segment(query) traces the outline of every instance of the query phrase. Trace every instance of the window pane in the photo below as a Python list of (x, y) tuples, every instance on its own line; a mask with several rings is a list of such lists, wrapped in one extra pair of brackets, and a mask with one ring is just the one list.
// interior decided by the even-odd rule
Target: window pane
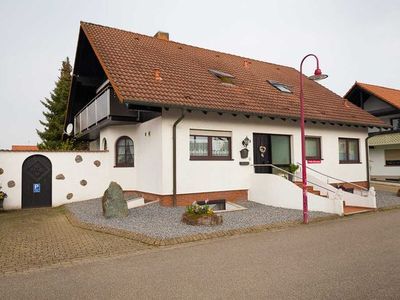
[(229, 139), (226, 137), (212, 137), (212, 156), (225, 156), (225, 157), (230, 155), (229, 150), (230, 152), (229, 145)]
[(125, 147), (124, 146), (120, 146), (119, 144), (117, 151), (118, 151), (118, 155), (124, 155), (125, 153)]
[(306, 138), (306, 157), (309, 157), (320, 158), (319, 151), (319, 142), (320, 140), (316, 138)]
[(290, 164), (290, 137), (288, 136), (284, 136), (272, 135), (271, 138), (271, 146), (272, 164)]
[(351, 161), (358, 161), (358, 140), (348, 140), (348, 150), (349, 148), (348, 159)]
[(118, 155), (117, 158), (117, 164), (121, 165), (119, 164), (125, 164), (125, 155)]
[(208, 137), (198, 136), (190, 136), (190, 156), (208, 156)]
[(346, 140), (342, 139), (339, 139), (339, 160), (341, 161), (345, 161), (347, 160), (346, 147)]

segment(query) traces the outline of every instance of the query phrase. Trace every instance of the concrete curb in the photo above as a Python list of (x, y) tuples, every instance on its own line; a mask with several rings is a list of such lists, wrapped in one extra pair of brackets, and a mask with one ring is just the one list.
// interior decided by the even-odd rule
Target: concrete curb
[[(67, 208), (65, 214), (71, 225), (81, 228), (95, 231), (110, 234), (121, 237), (135, 240), (149, 245), (158, 246), (166, 246), (210, 239), (230, 236), (248, 233), (253, 233), (276, 229), (281, 229), (303, 224), (299, 221), (283, 222), (249, 227), (208, 233), (204, 233), (196, 234), (173, 238), (155, 238), (136, 232), (93, 224), (81, 221)], [(338, 219), (341, 216), (329, 216), (325, 217), (320, 217), (312, 219), (309, 223), (315, 223), (328, 220)]]

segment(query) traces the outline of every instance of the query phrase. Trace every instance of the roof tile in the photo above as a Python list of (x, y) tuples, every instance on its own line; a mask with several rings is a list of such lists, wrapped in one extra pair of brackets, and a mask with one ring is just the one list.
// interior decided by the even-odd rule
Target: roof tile
[[(265, 115), (299, 117), (299, 72), (293, 68), (260, 61), (164, 40), (118, 29), (82, 22), (81, 26), (102, 65), (121, 101), (130, 101), (152, 103), (165, 106), (183, 106), (187, 108), (193, 108)], [(344, 105), (344, 99), (321, 85), (304, 77), (305, 113), (307, 119), (332, 121), (368, 125), (383, 125), (383, 122), (352, 104)], [(235, 86), (227, 86), (210, 73), (209, 68), (234, 75)], [(277, 81), (292, 87), (293, 93), (283, 93), (269, 84), (267, 80)], [(154, 68), (160, 69), (162, 80), (154, 80)], [(251, 63), (244, 67), (244, 60)]]

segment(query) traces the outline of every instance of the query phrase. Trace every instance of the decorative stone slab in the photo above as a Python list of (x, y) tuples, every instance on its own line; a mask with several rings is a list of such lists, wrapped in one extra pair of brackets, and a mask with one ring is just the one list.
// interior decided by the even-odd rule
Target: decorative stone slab
[(223, 220), (221, 215), (214, 214), (212, 215), (207, 215), (199, 216), (191, 214), (184, 213), (182, 217), (182, 222), (189, 225), (196, 225), (194, 226), (203, 225), (208, 226), (219, 225), (223, 223)]
[(76, 163), (79, 163), (83, 161), (83, 159), (81, 155), (77, 155), (75, 158)]
[(87, 181), (83, 179), (83, 180), (80, 181), (80, 183), (82, 186), (86, 186), (87, 185)]
[(10, 189), (11, 188), (15, 187), (16, 183), (15, 185), (15, 181), (11, 180), (12, 181), (8, 181), (7, 185)]
[(0, 169), (0, 174), (1, 176), (4, 172), (4, 171), (1, 167)]
[(102, 202), (103, 214), (105, 218), (119, 218), (128, 216), (129, 211), (128, 208), (127, 203), (124, 198), (123, 191), (120, 185), (112, 181), (102, 197)]
[(66, 177), (62, 174), (58, 174), (55, 178), (58, 180), (64, 180), (65, 178)]
[(99, 167), (101, 164), (102, 163), (98, 160), (96, 160), (93, 162), (96, 167)]
[(73, 193), (68, 193), (66, 196), (67, 200), (71, 200), (73, 197)]

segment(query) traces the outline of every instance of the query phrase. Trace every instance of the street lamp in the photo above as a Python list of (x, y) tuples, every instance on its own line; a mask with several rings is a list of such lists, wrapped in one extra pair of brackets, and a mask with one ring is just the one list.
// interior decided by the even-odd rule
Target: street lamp
[(319, 80), (323, 80), (329, 76), (322, 73), (319, 67), (319, 61), (317, 56), (313, 54), (307, 54), (302, 60), (300, 66), (300, 114), (301, 136), (301, 144), (302, 166), (302, 177), (303, 211), (303, 222), (308, 225), (308, 207), (307, 186), (306, 163), (305, 135), (305, 130), (304, 125), (305, 127), (304, 116), (304, 103), (303, 82), (303, 72), (302, 70), (304, 61), (311, 56), (316, 59), (317, 66), (313, 75), (307, 78), (315, 81)]

